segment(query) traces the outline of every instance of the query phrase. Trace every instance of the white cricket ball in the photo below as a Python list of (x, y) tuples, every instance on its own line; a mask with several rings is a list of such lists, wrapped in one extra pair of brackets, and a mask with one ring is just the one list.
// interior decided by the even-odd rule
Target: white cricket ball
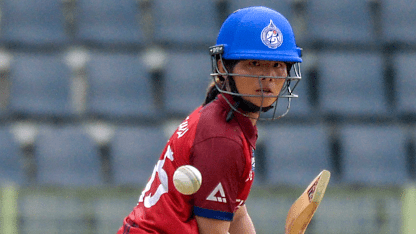
[(183, 166), (178, 167), (173, 176), (173, 182), (176, 189), (181, 193), (186, 195), (190, 195), (196, 193), (199, 189), (201, 185), (202, 181), (202, 177), (200, 172), (198, 169), (193, 166), (189, 165), (183, 165)]

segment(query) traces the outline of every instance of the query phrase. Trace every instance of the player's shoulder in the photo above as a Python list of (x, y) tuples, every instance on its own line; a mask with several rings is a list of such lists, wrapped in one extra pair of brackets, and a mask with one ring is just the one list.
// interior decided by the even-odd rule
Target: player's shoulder
[(198, 123), (196, 127), (196, 135), (195, 140), (197, 144), (197, 142), (212, 138), (217, 138), (221, 139), (226, 138), (241, 144), (242, 139), (241, 136), (243, 135), (240, 127), (237, 122), (233, 121), (227, 122), (226, 117), (227, 113), (229, 110), (217, 102), (213, 101), (213, 102), (207, 105), (200, 109), (200, 115)]

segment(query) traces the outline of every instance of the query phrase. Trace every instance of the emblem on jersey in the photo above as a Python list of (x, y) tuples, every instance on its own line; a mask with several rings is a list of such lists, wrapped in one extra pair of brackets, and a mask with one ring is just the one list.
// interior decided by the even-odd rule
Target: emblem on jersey
[(225, 198), (225, 193), (222, 185), (221, 182), (220, 182), (208, 196), (206, 200), (218, 202), (227, 203), (226, 196)]
[(261, 33), (261, 39), (264, 45), (271, 49), (275, 49), (281, 46), (283, 42), (283, 36), (280, 30), (274, 24), (272, 20), (270, 20), (270, 24), (263, 29)]

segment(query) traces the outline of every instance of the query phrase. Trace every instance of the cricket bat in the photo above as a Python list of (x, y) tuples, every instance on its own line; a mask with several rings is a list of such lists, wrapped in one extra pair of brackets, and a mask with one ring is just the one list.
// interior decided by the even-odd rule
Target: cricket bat
[(289, 210), (286, 221), (285, 230), (285, 234), (303, 234), (305, 231), (318, 207), (323, 198), (328, 184), (330, 179), (330, 172), (324, 169), (310, 184), (298, 199), (294, 202)]

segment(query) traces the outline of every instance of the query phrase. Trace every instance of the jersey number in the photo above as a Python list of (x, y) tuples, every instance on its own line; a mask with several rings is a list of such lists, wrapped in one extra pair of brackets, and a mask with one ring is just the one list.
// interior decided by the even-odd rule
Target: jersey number
[[(172, 161), (174, 160), (173, 155), (173, 153), (170, 147), (169, 145), (163, 159), (164, 160), (159, 160), (154, 169), (150, 179), (142, 193), (140, 197), (138, 202), (144, 202), (144, 207), (149, 208), (155, 205), (159, 200), (162, 195), (168, 192), (168, 177), (166, 172), (163, 168), (165, 162), (167, 158), (171, 160)], [(158, 178), (161, 183), (154, 194), (150, 194), (146, 196), (145, 195), (150, 189), (153, 183), (156, 175), (156, 171), (158, 174)]]

